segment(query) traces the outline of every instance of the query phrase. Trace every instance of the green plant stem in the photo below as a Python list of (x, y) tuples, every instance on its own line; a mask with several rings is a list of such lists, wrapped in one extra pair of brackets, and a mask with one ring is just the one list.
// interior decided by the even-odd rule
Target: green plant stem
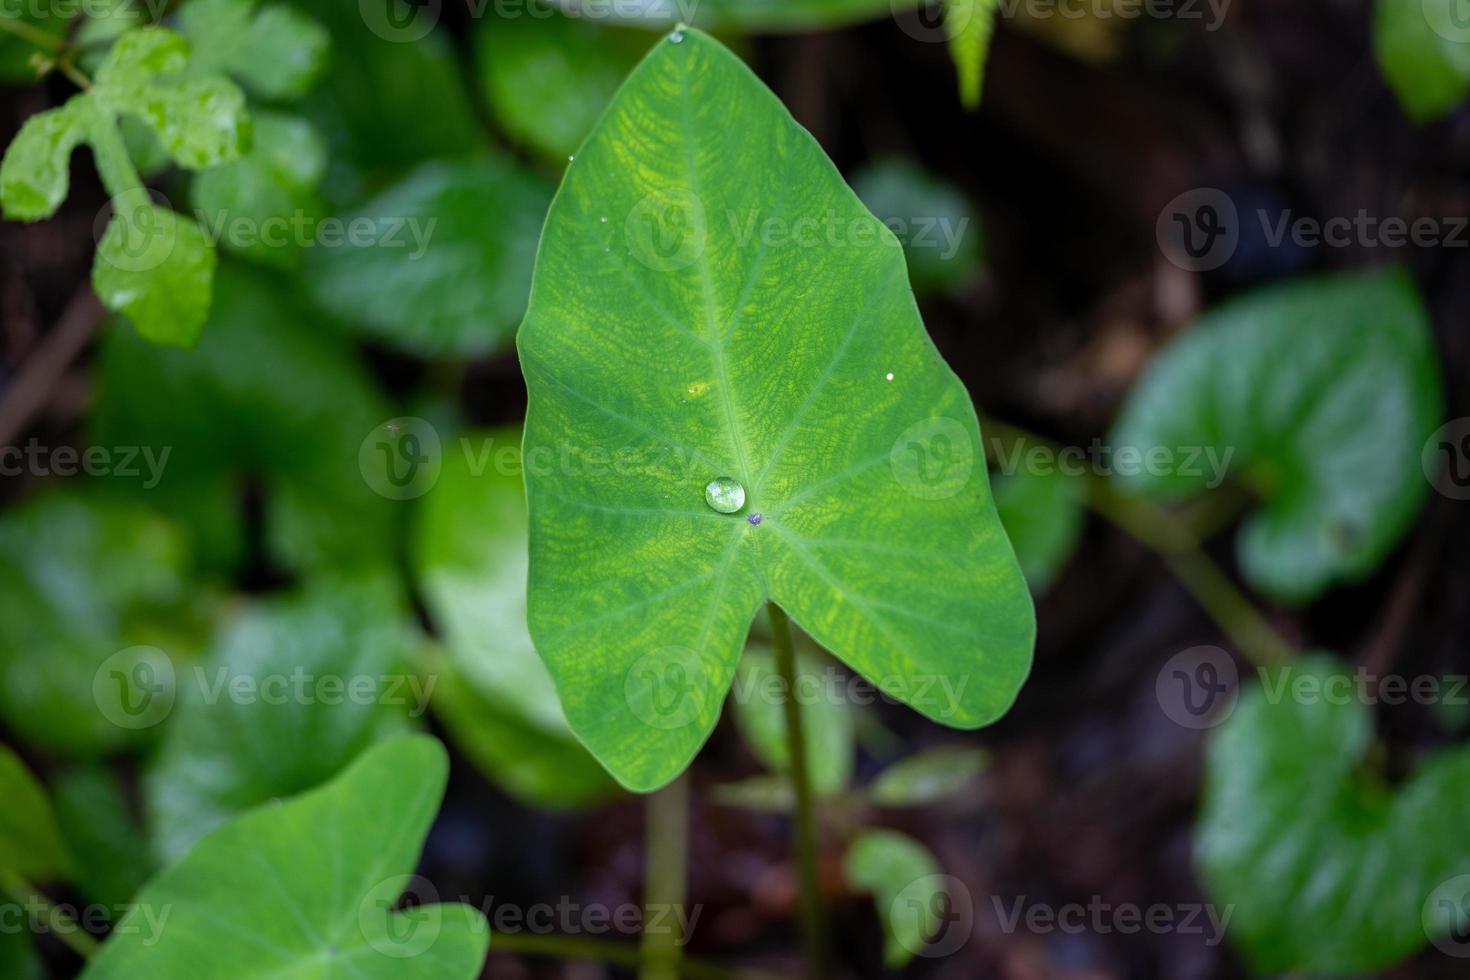
[(99, 946), (98, 941), (70, 916), (52, 904), (32, 885), (24, 879), (12, 873), (0, 874), (0, 888), (24, 909), (38, 907), (45, 913), (47, 925), (47, 931), (84, 959), (89, 959), (95, 954)]
[[(583, 937), (521, 933), (495, 933), (490, 946), (495, 951), (563, 959), (595, 961), (616, 966), (637, 968), (648, 963), (639, 947), (627, 943)], [(758, 970), (729, 967), (685, 957), (679, 967), (679, 976), (691, 980), (790, 980), (780, 975)]]
[[(648, 797), (645, 810), (645, 884), (644, 888), (645, 924), (641, 942), (642, 968), (639, 973), (642, 980), (679, 980), (683, 938), (678, 928), (684, 917), (673, 913), (686, 903), (687, 885), (688, 815), (689, 805), (688, 776), (686, 772), (661, 790)], [(649, 929), (652, 923), (661, 924), (658, 932)]]
[(0, 13), (0, 30), (13, 35), (31, 44), (59, 53), (65, 46), (64, 42), (59, 38), (44, 31), (32, 24), (12, 16)]
[[(1137, 498), (1121, 496), (1107, 478), (1089, 473), (1087, 502), (1095, 512), (1162, 557), (1175, 577), (1250, 662), (1261, 668), (1284, 663), (1294, 657), (1294, 650), (1220, 568), (1203, 552), (1198, 531), (1170, 511)], [(1053, 442), (1014, 426), (987, 417), (981, 423), (991, 437), (1057, 448)], [(1203, 526), (1217, 529), (1227, 519), (1222, 511), (1240, 507), (1243, 497), (1233, 497), (1219, 513), (1213, 508), (1195, 512)]]
[(824, 934), (822, 905), (819, 891), (818, 860), (813, 797), (807, 760), (801, 705), (796, 696), (797, 678), (795, 658), (788, 617), (780, 607), (768, 602), (767, 607), (771, 630), (774, 657), (785, 693), (784, 710), (786, 722), (790, 779), (794, 790), (795, 808), (793, 834), (794, 848), (799, 870), (802, 935), (808, 962), (808, 976), (816, 980), (823, 980), (828, 974), (827, 949)]

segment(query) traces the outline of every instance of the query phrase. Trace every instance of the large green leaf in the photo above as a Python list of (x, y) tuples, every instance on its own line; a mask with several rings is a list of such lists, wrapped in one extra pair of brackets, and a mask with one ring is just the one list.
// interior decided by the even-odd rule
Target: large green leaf
[(55, 492), (10, 508), (0, 520), (0, 712), (10, 730), (26, 741), (69, 755), (95, 755), (122, 748), (147, 726), (150, 695), (140, 685), (153, 685), (150, 657), (130, 658), (125, 651), (155, 642), (181, 617), (180, 608), (188, 597), (188, 546), (176, 525), (136, 505), (73, 492)]
[(396, 530), (388, 500), (374, 490), (358, 458), (362, 443), (390, 413), (349, 342), (333, 325), (301, 308), (283, 279), (239, 263), (223, 262), (216, 283), (218, 300), (202, 343), (191, 353), (163, 350), (141, 343), (126, 330), (108, 331), (101, 354), (101, 399), (93, 421), (92, 439), (100, 446), (172, 446), (171, 460), (162, 473), (116, 480), (187, 520), (210, 557), (222, 563), (239, 558), (238, 486), (247, 475), (264, 481), (267, 544), (275, 560), (285, 568), (343, 567), (381, 560)]
[(475, 50), (480, 87), (489, 106), (510, 137), (562, 164), (572, 155), (604, 111), (613, 93), (645, 52), (648, 38), (643, 32), (607, 26), (591, 20), (548, 14), (544, 19), (521, 16), (486, 16), (475, 30)]
[[(1035, 630), (1030, 597), (990, 500), (979, 429), (968, 395), (923, 331), (897, 241), (870, 216), (811, 138), (736, 57), (700, 31), (665, 37), (633, 74), (569, 170), (547, 222), (519, 349), (530, 396), (525, 444), (531, 522), (530, 627), (574, 730), (621, 782), (640, 791), (660, 786), (682, 771), (714, 726), (753, 616), (767, 598), (779, 603), (818, 642), (883, 689), (940, 722), (961, 728), (987, 724), (1007, 711), (1028, 671)], [(728, 477), (744, 487), (721, 495), (728, 514), (706, 505), (707, 485)], [(820, 238), (830, 225), (842, 240)]]
[(1206, 491), (1218, 477), (1217, 461), (1266, 499), (1263, 509), (1245, 522), (1237, 540), (1243, 573), (1260, 589), (1283, 600), (1304, 601), (1339, 581), (1361, 579), (1381, 561), (1408, 527), (1428, 491), (1419, 463), (1422, 445), (1441, 422), (1441, 381), (1426, 314), (1412, 279), (1397, 270), (1340, 274), (1269, 287), (1236, 300), (1205, 317), (1163, 351), (1129, 397), (1111, 438), (1115, 467), (1132, 491), (1166, 499), (1183, 499)]
[(1333, 658), (1317, 655), (1264, 676), (1260, 686), (1247, 691), (1210, 746), (1196, 857), (1215, 901), (1235, 910), (1229, 931), (1260, 973), (1371, 974), (1392, 964), (1426, 943), (1437, 887), (1470, 871), (1470, 840), (1464, 832), (1464, 814), (1470, 810), (1470, 751), (1458, 750), (1429, 757), (1406, 783), (1392, 790), (1368, 762), (1373, 740), (1373, 718), (1362, 698), (1377, 695), (1377, 688), (1366, 689)]
[(904, 834), (889, 830), (870, 830), (862, 833), (852, 841), (844, 860), (845, 875), (854, 888), (872, 893), (885, 936), (884, 963), (890, 969), (900, 969), (927, 946), (926, 937), (932, 936), (942, 923), (939, 915), (946, 881), (934, 856), (919, 842)]
[(1470, 28), (1462, 14), (1461, 0), (1377, 0), (1374, 24), (1374, 49), (1380, 67), (1405, 110), (1416, 121), (1427, 121), (1443, 114), (1464, 100), (1470, 92)]
[[(436, 741), (420, 736), (390, 740), (369, 751), (329, 784), (283, 803), (266, 805), (240, 817), (206, 837), (185, 858), (159, 875), (138, 894), (134, 907), (82, 973), (83, 980), (135, 980), (140, 977), (236, 980), (240, 978), (349, 976), (367, 980), (469, 980), (479, 976), (489, 940), (488, 925), (475, 909), (459, 904), (428, 904), (395, 912), (400, 893), (416, 883), (412, 873), (447, 783), (448, 759)], [(158, 915), (167, 912), (165, 928), (158, 928)]]
[(437, 483), (425, 497), (414, 528), (412, 557), (422, 593), (432, 620), (443, 639), (444, 655), (430, 668), (437, 680), (433, 705), (458, 744), (487, 775), (522, 800), (540, 806), (578, 805), (603, 797), (612, 789), (608, 778), (571, 734), (549, 674), (537, 655), (526, 626), (527, 523), (518, 429), (468, 433), (459, 440), (464, 451), (446, 453)]
[(787, 697), (796, 697), (805, 715), (803, 729), (808, 770), (813, 791), (819, 795), (831, 795), (843, 791), (851, 779), (856, 752), (852, 711), (841, 697), (843, 690), (829, 683), (833, 675), (816, 656), (797, 655), (797, 690), (788, 693), (768, 647), (752, 644), (741, 658), (731, 696), (734, 717), (748, 743), (763, 763), (776, 772), (786, 773), (791, 765), (784, 704)]
[(923, 0), (647, 0), (637, 3), (601, 3), (596, 0), (551, 0), (555, 5), (573, 15), (595, 10), (604, 16), (610, 15), (644, 27), (662, 29), (688, 22), (702, 28), (734, 32), (770, 32), (826, 29), (864, 21), (881, 19), (917, 6)]
[[(456, 163), (428, 163), (342, 219), (348, 232), (344, 240), (311, 251), (307, 279), (316, 302), (373, 337), (412, 353), (482, 355), (508, 343), (525, 310), (535, 247), (552, 189), (538, 176), (510, 158), (496, 154)], [(373, 229), (360, 240), (353, 240), (357, 228)]]
[(0, 744), (0, 798), (5, 801), (0, 810), (0, 876), (13, 875), (34, 881), (47, 881), (69, 877), (76, 869), (75, 861), (63, 841), (52, 806), (45, 789), (30, 772), (21, 758), (8, 746)]
[(264, 603), (225, 628), (205, 662), (179, 672), (177, 701), (162, 750), (151, 765), (144, 783), (149, 821), (158, 854), (167, 862), (182, 856), (199, 837), (241, 812), (266, 801), (309, 789), (336, 774), (371, 743), (402, 732), (414, 717), (423, 716), (431, 687), (409, 669), (411, 636), (403, 603), (391, 581), (378, 577), (362, 580), (320, 581), (299, 595)]

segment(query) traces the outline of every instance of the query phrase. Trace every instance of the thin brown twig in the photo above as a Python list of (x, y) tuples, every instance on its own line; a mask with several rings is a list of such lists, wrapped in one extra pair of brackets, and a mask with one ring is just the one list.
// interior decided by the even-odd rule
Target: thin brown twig
[(24, 432), (75, 359), (84, 349), (102, 321), (106, 312), (90, 287), (84, 287), (71, 300), (54, 329), (49, 332), (22, 365), (18, 376), (0, 398), (0, 445), (10, 445)]

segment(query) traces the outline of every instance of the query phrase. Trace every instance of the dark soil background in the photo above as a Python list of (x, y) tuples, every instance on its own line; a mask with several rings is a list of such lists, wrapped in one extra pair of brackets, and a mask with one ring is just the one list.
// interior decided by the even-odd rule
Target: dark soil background
[[(1010, 24), (1001, 24), (990, 59), (981, 111), (961, 111), (945, 46), (916, 40), (891, 20), (832, 33), (757, 39), (747, 51), (757, 69), (847, 173), (879, 155), (907, 155), (966, 190), (983, 216), (988, 279), (963, 295), (924, 302), (927, 326), (984, 413), (1083, 447), (1106, 431), (1123, 393), (1154, 350), (1203, 308), (1244, 288), (1304, 272), (1400, 261), (1414, 270), (1432, 312), (1448, 388), (1447, 419), (1470, 415), (1470, 249), (1276, 249), (1249, 234), (1226, 267), (1203, 276), (1178, 269), (1162, 255), (1153, 230), (1164, 204), (1190, 188), (1220, 187), (1246, 207), (1320, 218), (1368, 213), (1402, 217), (1470, 215), (1470, 110), (1415, 128), (1385, 86), (1372, 56), (1367, 0), (1234, 0), (1221, 31), (1207, 32), (1202, 22), (1138, 21), (1122, 32), (1116, 60), (1083, 61)], [(943, 731), (896, 705), (878, 711), (883, 725), (912, 745), (979, 742), (993, 750), (993, 766), (970, 796), (894, 824), (926, 842), (973, 896), (974, 932), (962, 951), (944, 960), (917, 959), (905, 976), (1010, 980), (1221, 980), (1249, 975), (1234, 952), (1199, 935), (1005, 931), (996, 904), (1185, 906), (1205, 901), (1190, 861), (1203, 739), (1167, 720), (1154, 697), (1158, 669), (1176, 652), (1204, 643), (1230, 646), (1155, 557), (1095, 518), (1074, 561), (1038, 606), (1040, 637), (1035, 672), (1011, 715), (977, 734)], [(441, 894), (497, 904), (638, 902), (643, 808), (635, 798), (577, 815), (551, 816), (514, 805), (457, 758), (449, 795), (424, 860)], [(1269, 609), (1271, 620), (1290, 640), (1399, 673), (1470, 673), (1470, 523), (1465, 506), (1433, 494), (1416, 528), (1376, 576), (1300, 610)], [(690, 902), (703, 907), (691, 951), (714, 959), (737, 955), (798, 976), (794, 882), (784, 821), (700, 802), (709, 786), (759, 771), (726, 722), (695, 764)], [(71, 307), (87, 279), (101, 194), (86, 154), (78, 154), (73, 195), (57, 220), (33, 226), (0, 223), (0, 400), (50, 335), (79, 316), (79, 355), (17, 440), (74, 441), (92, 395), (85, 307)], [(824, 874), (839, 965), (848, 976), (881, 976), (881, 936), (870, 899), (845, 890), (836, 845), (858, 815), (828, 814)], [(475, 423), (519, 419), (525, 399), (512, 353), (468, 371), (462, 402)], [(1404, 757), (1447, 739), (1427, 708), (1381, 708), (1381, 735)], [(605, 976), (604, 968), (496, 954), (486, 974), (497, 978)], [(1397, 980), (1466, 977), (1466, 964), (1429, 950), (1387, 974)], [(0, 142), (44, 102), (40, 90), (0, 90)], [(426, 369), (397, 355), (373, 352), (385, 386), (411, 390)], [(886, 761), (879, 739), (864, 751), (860, 779)], [(1213, 556), (1230, 568), (1230, 534), (1212, 544)], [(26, 488), (9, 479), (0, 494), (11, 500)], [(452, 30), (467, 24), (453, 0)]]

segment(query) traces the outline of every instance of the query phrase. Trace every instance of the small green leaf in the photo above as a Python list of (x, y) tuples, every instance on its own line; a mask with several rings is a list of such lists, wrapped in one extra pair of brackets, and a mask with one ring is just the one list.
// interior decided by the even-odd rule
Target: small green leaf
[(328, 63), (332, 40), (326, 29), (308, 16), (283, 4), (258, 5), (257, 0), (192, 0), (178, 11), (180, 28), (194, 46), (194, 70), (231, 75), (255, 96), (268, 100), (279, 101), (301, 98), (320, 78)]
[(458, 744), (488, 776), (526, 803), (541, 806), (578, 806), (606, 797), (613, 788), (604, 773), (570, 732), (550, 677), (535, 651), (526, 624), (527, 526), (518, 429), (465, 434), (459, 442), (464, 451), (447, 453), (436, 484), (424, 500), (413, 535), (412, 560), (431, 619), (443, 639), (447, 653), (430, 667), (438, 679), (433, 706)]
[(589, 20), (550, 14), (544, 19), (521, 16), (485, 17), (475, 33), (477, 66), (481, 89), (492, 111), (511, 138), (561, 164), (579, 147), (605, 109), (614, 92), (647, 50), (647, 36), (641, 32), (611, 27)]
[(1032, 592), (1039, 595), (1047, 591), (1070, 559), (1077, 547), (1085, 524), (1084, 496), (1086, 491), (1077, 478), (1058, 471), (1030, 472), (1023, 470), (994, 478), (993, 489), (997, 511), (1015, 550)]
[[(820, 796), (836, 794), (846, 788), (851, 778), (856, 750), (851, 710), (827, 681), (832, 677), (831, 667), (817, 657), (797, 655), (797, 688), (794, 694), (803, 709), (807, 764), (813, 791)], [(735, 719), (745, 739), (763, 763), (778, 773), (786, 773), (790, 766), (784, 704), (788, 695), (769, 648), (754, 644), (747, 649), (738, 667), (731, 698)]]
[(1442, 384), (1426, 313), (1413, 280), (1400, 271), (1339, 274), (1264, 288), (1212, 312), (1164, 350), (1131, 393), (1111, 437), (1114, 466), (1132, 492), (1165, 499), (1184, 499), (1207, 491), (1227, 472), (1245, 481), (1265, 499), (1264, 508), (1244, 523), (1236, 545), (1243, 572), (1258, 589), (1285, 601), (1308, 601), (1336, 582), (1361, 579), (1378, 565), (1410, 525), (1428, 489), (1420, 463), (1421, 446), (1442, 420)]
[(181, 857), (201, 836), (248, 808), (319, 785), (339, 771), (371, 743), (402, 733), (414, 718), (424, 715), (431, 686), (409, 670), (410, 633), (401, 596), (385, 577), (319, 582), (296, 596), (265, 602), (225, 628), (204, 663), (179, 671), (178, 694), (162, 750), (150, 766), (144, 784), (148, 815), (157, 853), (166, 863)]
[(984, 70), (999, 8), (999, 0), (945, 0), (945, 24), (951, 56), (958, 74), (961, 101), (965, 108), (973, 110), (980, 105), (983, 86)]
[[(152, 880), (137, 897), (133, 908), (82, 973), (82, 980), (135, 980), (139, 977), (351, 976), (369, 980), (472, 980), (480, 974), (490, 936), (488, 925), (478, 911), (460, 904), (427, 904), (395, 912), (403, 889), (427, 890), (413, 875), (424, 841), (447, 784), (448, 758), (440, 745), (429, 737), (395, 738), (368, 751), (330, 783), (281, 804), (268, 804), (241, 816), (202, 840), (187, 856)], [(167, 910), (166, 928), (159, 928), (158, 915)]]
[(482, 355), (508, 343), (525, 310), (537, 240), (552, 190), (537, 176), (506, 156), (490, 155), (459, 163), (436, 162), (423, 167), (341, 220), (348, 232), (341, 241), (325, 242), (310, 254), (307, 280), (318, 303), (371, 336), (418, 355)]
[[(967, 393), (926, 336), (909, 290), (899, 243), (865, 210), (812, 139), (749, 70), (716, 41), (695, 30), (664, 38), (629, 79), (569, 170), (547, 220), (519, 350), (529, 394), (526, 445), (531, 523), (530, 626), (575, 732), (622, 784), (637, 790), (655, 789), (682, 772), (715, 724), (753, 617), (768, 597), (783, 607), (813, 639), (889, 693), (945, 725), (970, 728), (990, 723), (1007, 711), (1029, 669), (1035, 627), (1030, 597), (991, 503), (976, 417)], [(705, 503), (708, 484), (726, 478), (740, 483), (744, 506), (727, 515)], [(821, 238), (828, 225), (841, 231), (840, 241)]]
[(54, 792), (57, 818), (70, 851), (77, 856), (78, 871), (75, 884), (90, 900), (114, 907), (126, 904), (156, 869), (152, 852), (115, 775), (102, 765), (88, 765), (67, 772), (56, 782)]
[(0, 798), (6, 802), (0, 809), (0, 876), (13, 875), (34, 883), (69, 879), (76, 872), (76, 865), (62, 838), (51, 803), (43, 786), (35, 779), (19, 756), (6, 745), (0, 744)]
[(33, 221), (51, 217), (65, 199), (69, 190), (70, 156), (77, 145), (86, 139), (91, 110), (85, 96), (77, 96), (58, 108), (34, 115), (27, 120), (8, 148), (0, 165), (0, 205), (7, 219)]
[(942, 746), (917, 753), (890, 766), (881, 772), (869, 788), (869, 797), (877, 805), (889, 807), (925, 806), (939, 802), (958, 793), (985, 769), (989, 758), (982, 749), (960, 746)]
[(873, 164), (854, 176), (852, 186), (865, 205), (902, 241), (913, 289), (921, 295), (960, 287), (975, 278), (980, 268), (982, 232), (974, 211), (962, 191), (907, 162), (895, 158)]
[(189, 591), (187, 549), (179, 529), (163, 518), (132, 504), (73, 492), (47, 494), (7, 510), (0, 522), (0, 711), (9, 729), (25, 741), (70, 756), (93, 756), (120, 749), (133, 742), (140, 730), (128, 706), (147, 706), (148, 694), (138, 686), (148, 677), (131, 669), (143, 660), (126, 656), (126, 650), (153, 643), (159, 635), (158, 621), (177, 621)]
[(190, 188), (195, 211), (207, 230), (230, 251), (267, 264), (292, 268), (298, 263), (308, 235), (314, 234), (325, 208), (316, 190), (327, 167), (325, 143), (312, 125), (297, 117), (261, 110), (254, 115), (254, 141), (251, 151), (242, 159), (207, 170), (196, 177)]
[(1426, 122), (1444, 114), (1462, 102), (1470, 91), (1470, 28), (1456, 12), (1460, 0), (1377, 0), (1374, 26), (1374, 47), (1377, 60), (1387, 80), (1410, 117), (1419, 122)]
[(1208, 752), (1203, 809), (1197, 834), (1197, 861), (1214, 900), (1234, 911), (1229, 932), (1259, 974), (1366, 975), (1381, 971), (1425, 945), (1435, 891), (1442, 883), (1470, 873), (1470, 840), (1464, 832), (1464, 814), (1470, 810), (1470, 750), (1445, 751), (1426, 759), (1408, 781), (1393, 790), (1367, 761), (1373, 739), (1373, 720), (1356, 679), (1334, 658), (1316, 655), (1263, 676), (1261, 685), (1245, 692), (1231, 717), (1215, 734)]
[(216, 261), (215, 248), (197, 223), (151, 201), (145, 192), (137, 191), (115, 197), (113, 215), (98, 246), (92, 273), (93, 286), (104, 305), (128, 317), (140, 335), (155, 343), (189, 347), (197, 342), (209, 312)]
[(927, 945), (925, 937), (934, 935), (940, 924), (938, 909), (945, 892), (945, 879), (935, 858), (922, 844), (906, 835), (888, 829), (862, 832), (849, 846), (844, 863), (845, 876), (855, 889), (872, 893), (885, 936), (884, 963), (891, 970), (900, 969)]

